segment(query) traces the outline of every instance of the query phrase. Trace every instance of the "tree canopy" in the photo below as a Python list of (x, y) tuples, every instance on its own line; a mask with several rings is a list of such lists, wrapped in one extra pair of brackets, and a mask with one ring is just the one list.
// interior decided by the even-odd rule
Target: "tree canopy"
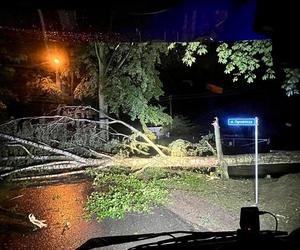
[[(118, 115), (122, 112), (128, 114), (132, 120), (138, 120), (143, 124), (149, 124), (160, 125), (170, 123), (171, 117), (163, 112), (163, 108), (155, 103), (163, 93), (162, 89), (163, 85), (159, 78), (159, 73), (155, 66), (161, 63), (160, 59), (160, 55), (167, 52), (167, 45), (163, 43), (130, 43), (108, 44), (101, 43), (97, 45), (102, 47), (104, 52), (100, 59), (105, 73), (103, 81), (101, 83), (105, 97), (105, 101), (109, 108), (109, 112)], [(78, 66), (86, 72), (81, 82), (77, 87), (75, 91), (75, 96), (80, 99), (87, 97), (96, 97), (98, 85), (97, 54), (94, 44), (90, 44), (82, 48), (81, 53), (78, 59)]]
[[(98, 42), (80, 45), (74, 48), (69, 47), (71, 59), (67, 69), (61, 72), (61, 78), (67, 85), (72, 73), (74, 81), (72, 89), (76, 98), (84, 102), (85, 97), (96, 100), (99, 96), (99, 85), (104, 99), (105, 104), (109, 109), (104, 111), (114, 115), (127, 114), (133, 120), (138, 120), (143, 125), (163, 125), (170, 124), (171, 118), (158, 103), (159, 97), (163, 95), (163, 84), (160, 79), (158, 67), (161, 63), (162, 55), (167, 55), (169, 50), (175, 47), (181, 47), (184, 51), (181, 61), (188, 66), (192, 66), (200, 56), (207, 54), (211, 50), (208, 42), (199, 41), (186, 43), (166, 43), (156, 42), (134, 43), (108, 43)], [(279, 69), (274, 65), (272, 57), (272, 43), (269, 39), (260, 41), (241, 41), (229, 43), (215, 43), (216, 53), (219, 63), (224, 65), (224, 73), (232, 76), (232, 82), (245, 82), (250, 84), (255, 81), (262, 80), (273, 80), (280, 81), (288, 96), (299, 93), (297, 86), (300, 79), (300, 69)], [(19, 72), (18, 65), (25, 65), (27, 57), (19, 51), (9, 51), (2, 42), (0, 46), (1, 64), (0, 107), (1, 111), (7, 107), (8, 99), (18, 99), (15, 89), (11, 83), (19, 84), (21, 77), (23, 82), (22, 87), (26, 86), (26, 92), (30, 93), (58, 97), (60, 93), (54, 83), (55, 73), (39, 69), (33, 70), (24, 78)], [(22, 97), (23, 101), (28, 98)], [(100, 68), (102, 73), (100, 78)]]
[[(243, 81), (248, 83), (252, 83), (257, 79), (266, 80), (275, 79), (278, 70), (286, 76), (282, 82), (282, 88), (286, 90), (286, 94), (289, 96), (300, 93), (297, 87), (300, 81), (300, 69), (291, 68), (279, 69), (274, 67), (272, 55), (272, 44), (271, 40), (257, 40), (253, 41), (239, 41), (230, 43), (220, 42), (217, 46), (216, 51), (219, 63), (224, 64), (224, 73), (232, 75), (232, 82)], [(182, 43), (171, 43), (168, 48), (172, 49), (176, 46), (180, 46), (185, 49), (185, 53), (181, 60), (186, 66), (192, 66), (196, 61), (198, 56), (208, 53), (208, 49), (207, 42), (198, 42)]]

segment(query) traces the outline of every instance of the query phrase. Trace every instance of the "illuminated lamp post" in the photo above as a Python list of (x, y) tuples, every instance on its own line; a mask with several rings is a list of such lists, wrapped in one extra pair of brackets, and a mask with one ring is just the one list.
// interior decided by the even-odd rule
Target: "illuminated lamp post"
[(59, 67), (61, 63), (62, 62), (58, 59), (60, 58), (55, 57), (54, 59), (53, 57), (53, 62), (55, 66), (56, 80), (56, 84), (60, 91), (62, 91), (62, 86), (60, 77), (59, 72)]

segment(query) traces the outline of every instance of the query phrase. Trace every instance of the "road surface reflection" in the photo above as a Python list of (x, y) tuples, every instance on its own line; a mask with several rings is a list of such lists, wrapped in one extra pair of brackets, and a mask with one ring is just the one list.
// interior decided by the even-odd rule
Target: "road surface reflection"
[[(0, 249), (74, 249), (90, 238), (99, 236), (106, 233), (102, 228), (101, 224), (94, 221), (87, 222), (83, 217), (84, 213), (83, 207), (91, 186), (89, 182), (82, 182), (78, 183), (35, 187), (24, 188), (12, 190), (6, 193), (0, 202), (0, 207), (28, 216), (31, 212), (37, 219), (46, 220), (48, 227), (33, 232), (32, 229), (19, 232), (14, 231), (10, 231), (0, 234)], [(4, 215), (0, 213), (0, 222), (4, 220)], [(6, 220), (15, 220), (6, 216)]]

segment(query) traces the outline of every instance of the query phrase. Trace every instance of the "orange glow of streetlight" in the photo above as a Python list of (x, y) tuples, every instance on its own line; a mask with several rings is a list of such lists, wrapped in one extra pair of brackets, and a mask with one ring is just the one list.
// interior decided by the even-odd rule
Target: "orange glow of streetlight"
[(44, 68), (50, 72), (63, 72), (68, 68), (69, 64), (69, 59), (67, 51), (63, 48), (59, 48), (53, 47), (55, 48), (49, 48), (48, 50), (44, 50), (40, 51), (39, 56), (39, 60), (43, 62), (42, 65), (44, 65)]
[(54, 64), (58, 64), (57, 65), (61, 63), (61, 62), (58, 58), (54, 58), (53, 60)]
[(62, 49), (59, 50), (57, 49), (55, 50), (49, 50), (48, 53), (49, 66), (57, 70), (63, 71), (68, 65), (68, 57), (66, 51), (65, 51)]

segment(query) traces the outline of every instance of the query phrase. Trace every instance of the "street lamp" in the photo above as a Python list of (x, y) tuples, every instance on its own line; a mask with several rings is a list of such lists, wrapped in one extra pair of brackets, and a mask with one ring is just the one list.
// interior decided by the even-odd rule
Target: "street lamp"
[(58, 64), (56, 65), (60, 64), (60, 60), (58, 58), (54, 58), (53, 60), (54, 64)]
[(59, 66), (61, 65), (61, 61), (58, 57), (54, 57), (52, 61), (55, 67), (56, 79), (56, 85), (60, 90), (61, 92), (62, 90), (62, 86), (59, 73)]
[(63, 82), (62, 77), (62, 73), (66, 71), (69, 65), (69, 60), (67, 51), (63, 48), (52, 47), (45, 50), (43, 50), (38, 53), (38, 59), (44, 63), (39, 64), (41, 65), (45, 65), (45, 69), (46, 69), (50, 72), (56, 73), (55, 74), (55, 84), (58, 89), (63, 92), (64, 90)]

